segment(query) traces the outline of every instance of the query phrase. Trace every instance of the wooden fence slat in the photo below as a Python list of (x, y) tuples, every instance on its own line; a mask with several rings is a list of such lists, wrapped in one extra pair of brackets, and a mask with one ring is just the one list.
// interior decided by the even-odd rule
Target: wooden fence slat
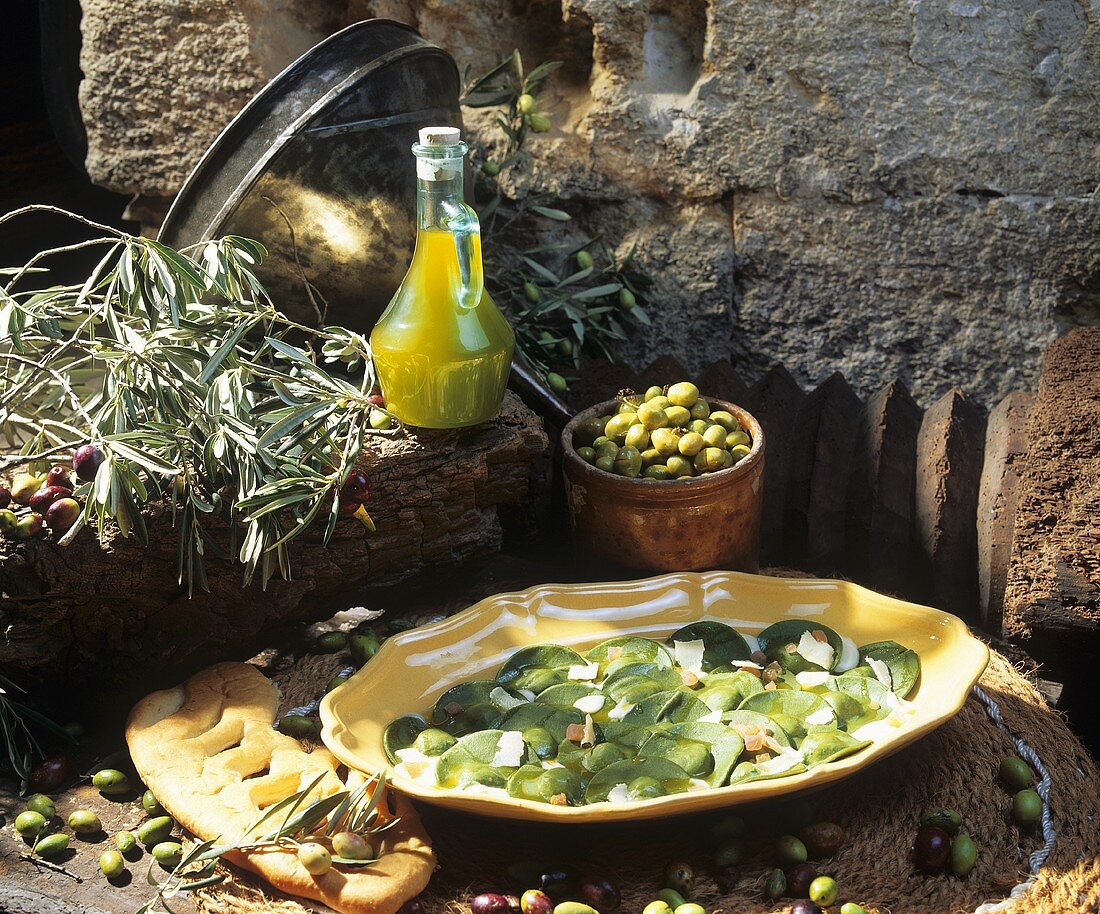
[(855, 578), (890, 593), (905, 594), (913, 590), (915, 567), (913, 521), (917, 439), (923, 413), (902, 380), (894, 380), (870, 399), (865, 407), (858, 434), (849, 491), (848, 537), (846, 570)]
[(765, 491), (761, 527), (761, 561), (762, 565), (781, 564), (784, 560), (783, 535), (783, 511), (791, 453), (795, 430), (795, 417), (799, 406), (805, 395), (790, 373), (781, 365), (770, 370), (747, 391), (744, 398), (745, 407), (759, 420), (764, 432), (766, 444), (764, 486)]
[(915, 528), (926, 581), (925, 599), (950, 612), (973, 617), (978, 603), (976, 510), (983, 459), (986, 419), (984, 410), (959, 388), (953, 388), (926, 411), (918, 434), (915, 486)]
[(979, 618), (984, 630), (996, 634), (1001, 633), (1005, 588), (1012, 545), (1013, 529), (1018, 501), (1021, 463), (1025, 460), (1028, 445), (1027, 424), (1033, 398), (1032, 393), (1014, 392), (1007, 395), (990, 413), (985, 437), (984, 461), (978, 498), (977, 517), (978, 578), (979, 588)]
[(703, 394), (725, 400), (739, 405), (743, 404), (748, 389), (737, 373), (732, 363), (727, 359), (713, 361), (699, 374), (698, 381), (699, 389)]

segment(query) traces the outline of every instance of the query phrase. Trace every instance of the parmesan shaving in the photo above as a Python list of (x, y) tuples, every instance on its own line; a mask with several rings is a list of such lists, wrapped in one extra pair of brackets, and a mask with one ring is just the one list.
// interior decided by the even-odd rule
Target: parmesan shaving
[(598, 713), (604, 706), (606, 700), (604, 696), (600, 695), (591, 695), (580, 698), (572, 706), (583, 713), (590, 714)]
[(809, 688), (819, 687), (825, 684), (830, 679), (830, 673), (823, 671), (806, 671), (796, 674), (796, 681), (800, 687)]
[(689, 641), (674, 641), (674, 656), (677, 664), (684, 670), (697, 674), (702, 672), (702, 667), (705, 644), (701, 639)]
[(525, 746), (522, 734), (518, 731), (505, 731), (499, 739), (496, 752), (491, 762), (491, 767), (518, 767), (522, 764)]
[(595, 680), (599, 674), (599, 663), (594, 661), (586, 664), (579, 664), (571, 665), (568, 670), (568, 679), (572, 680), (585, 681)]
[(622, 720), (636, 705), (625, 700), (620, 700), (613, 709), (608, 712), (608, 717), (613, 720)]
[(614, 785), (607, 794), (607, 802), (618, 803), (625, 803), (631, 801), (628, 791), (628, 785), (624, 783)]
[(867, 662), (879, 682), (889, 689), (892, 688), (892, 675), (888, 666), (884, 661), (874, 658), (867, 658)]
[(832, 722), (834, 718), (834, 713), (830, 707), (824, 707), (806, 716), (805, 723), (815, 726), (821, 726), (826, 725)]
[(800, 655), (807, 661), (826, 670), (831, 668), (836, 653), (828, 642), (817, 641), (809, 631), (803, 633), (794, 651)]

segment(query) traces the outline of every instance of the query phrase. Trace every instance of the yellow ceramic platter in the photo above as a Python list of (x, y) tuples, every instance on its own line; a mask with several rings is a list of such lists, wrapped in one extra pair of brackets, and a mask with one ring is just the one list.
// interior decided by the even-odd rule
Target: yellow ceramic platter
[(393, 776), (395, 788), (431, 803), (496, 817), (564, 822), (602, 822), (634, 820), (720, 808), (823, 786), (849, 776), (921, 737), (956, 714), (988, 662), (988, 651), (959, 618), (940, 611), (894, 599), (846, 582), (772, 577), (726, 572), (668, 574), (640, 581), (574, 585), (542, 585), (523, 592), (495, 595), (450, 618), (390, 637), (368, 665), (321, 701), (322, 738), (326, 746), (345, 764), (368, 773), (393, 770), (383, 750), (382, 735), (388, 723), (402, 714), (425, 712), (448, 687), (473, 678), (490, 678), (519, 647), (541, 643), (565, 645), (580, 651), (615, 635), (634, 634), (661, 639), (690, 622), (711, 619), (727, 623), (743, 633), (754, 634), (784, 617), (817, 620), (860, 644), (892, 639), (918, 652), (923, 669), (916, 691), (909, 696), (914, 709), (902, 727), (855, 754), (788, 777), (667, 796), (647, 801), (564, 807), (509, 797), (448, 791)]

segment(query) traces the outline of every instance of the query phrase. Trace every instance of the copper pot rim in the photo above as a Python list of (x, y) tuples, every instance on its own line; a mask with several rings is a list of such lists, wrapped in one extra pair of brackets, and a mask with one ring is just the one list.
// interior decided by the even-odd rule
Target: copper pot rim
[(615, 399), (601, 402), (577, 413), (562, 430), (561, 437), (563, 460), (580, 479), (589, 481), (625, 495), (632, 495), (647, 490), (652, 483), (658, 483), (661, 492), (699, 493), (726, 485), (753, 473), (762, 461), (765, 444), (764, 432), (757, 419), (746, 409), (728, 401), (700, 395), (711, 406), (733, 413), (747, 427), (752, 438), (750, 453), (733, 467), (694, 477), (671, 480), (646, 480), (641, 477), (631, 478), (603, 471), (580, 458), (572, 444), (573, 436), (578, 425), (592, 417), (617, 412), (619, 401)]

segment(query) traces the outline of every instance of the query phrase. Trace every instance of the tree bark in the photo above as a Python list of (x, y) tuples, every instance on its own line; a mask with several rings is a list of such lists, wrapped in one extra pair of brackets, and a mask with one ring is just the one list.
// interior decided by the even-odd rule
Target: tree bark
[(548, 443), (540, 421), (509, 392), (497, 419), (474, 428), (450, 431), (419, 430), (403, 438), (372, 438), (358, 464), (371, 481), (372, 495), (367, 506), (378, 528), (371, 534), (355, 519), (341, 520), (329, 545), (306, 533), (292, 548), (292, 580), (273, 579), (263, 591), (257, 583), (243, 588), (241, 564), (207, 555), (208, 592), (189, 597), (176, 575), (177, 536), (168, 511), (156, 511), (149, 519), (149, 547), (116, 537), (102, 546), (90, 530), (81, 532), (69, 547), (61, 548), (51, 539), (0, 543), (0, 669), (27, 685), (46, 681), (87, 698), (111, 689), (115, 697), (141, 694), (160, 683), (169, 683), (215, 660), (253, 654), (263, 631), (287, 622), (310, 621), (330, 615), (336, 603), (354, 598), (356, 587), (399, 582), (425, 572), (433, 573), (489, 556), (500, 549), (502, 530), (496, 507), (524, 499), (530, 468)]

